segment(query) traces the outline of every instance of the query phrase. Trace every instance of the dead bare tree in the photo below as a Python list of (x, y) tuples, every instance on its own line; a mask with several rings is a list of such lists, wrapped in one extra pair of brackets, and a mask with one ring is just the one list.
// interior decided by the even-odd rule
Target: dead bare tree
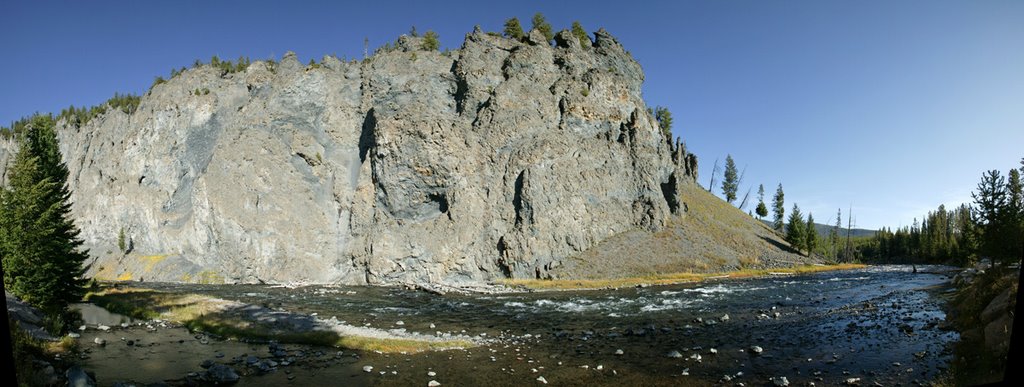
[(716, 159), (713, 170), (711, 174), (711, 179), (708, 188), (708, 192), (712, 192), (714, 186), (715, 178), (718, 172), (719, 167), (718, 164), (718, 160), (716, 157)]
[(844, 260), (848, 262), (851, 260), (852, 251), (851, 240), (851, 233), (853, 221), (852, 214), (852, 204), (851, 204), (848, 211), (848, 219), (847, 238), (846, 245), (844, 251)]
[(742, 212), (744, 209), (748, 202), (748, 200), (750, 193), (752, 187), (748, 186), (748, 189), (745, 194), (740, 204), (739, 208)]

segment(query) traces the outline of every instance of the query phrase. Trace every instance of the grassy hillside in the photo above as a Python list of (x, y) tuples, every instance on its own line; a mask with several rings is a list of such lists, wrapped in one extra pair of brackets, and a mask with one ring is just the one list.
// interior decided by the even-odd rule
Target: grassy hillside
[(610, 238), (580, 254), (565, 260), (563, 265), (550, 271), (555, 278), (574, 279), (619, 278), (675, 273), (708, 273), (742, 269), (766, 269), (816, 263), (816, 260), (796, 254), (782, 238), (762, 223), (694, 184), (684, 184), (682, 188), (686, 211), (680, 215), (672, 217), (664, 229), (655, 233), (638, 230), (628, 231)]

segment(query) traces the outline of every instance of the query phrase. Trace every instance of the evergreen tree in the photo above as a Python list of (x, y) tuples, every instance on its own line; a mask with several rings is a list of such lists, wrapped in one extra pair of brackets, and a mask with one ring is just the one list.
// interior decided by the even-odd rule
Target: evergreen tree
[(429, 51), (435, 51), (439, 49), (440, 42), (439, 41), (439, 37), (437, 33), (431, 30), (429, 30), (425, 33), (421, 49)]
[(797, 204), (794, 203), (793, 208), (788, 220), (786, 227), (785, 240), (790, 243), (791, 246), (798, 250), (805, 246), (806, 241), (805, 222)]
[(736, 198), (736, 194), (738, 187), (738, 177), (736, 165), (730, 155), (727, 155), (726, 163), (722, 185), (722, 191), (728, 203), (732, 203)]
[(975, 201), (976, 208), (975, 219), (980, 234), (979, 247), (979, 254), (991, 258), (993, 266), (1004, 257), (1003, 240), (1005, 228), (1004, 221), (1005, 215), (1004, 211), (1007, 206), (1008, 200), (1005, 180), (1000, 174), (998, 170), (991, 170), (983, 174), (982, 180), (977, 187), (977, 192), (972, 192), (972, 197)]
[(808, 256), (812, 255), (814, 250), (817, 246), (818, 234), (814, 222), (813, 216), (810, 212), (808, 215), (806, 228), (805, 231), (806, 235), (805, 240), (805, 247), (808, 252)]
[[(654, 115), (655, 119), (658, 124), (659, 128), (666, 139), (671, 142), (672, 135), (671, 131), (673, 120), (670, 111), (666, 107), (658, 106), (654, 109)], [(647, 110), (650, 112), (650, 109)]]
[(759, 197), (759, 202), (755, 210), (757, 215), (758, 215), (759, 219), (762, 219), (769, 214), (766, 206), (764, 202), (764, 188), (762, 183), (759, 187), (758, 195)]
[(19, 139), (19, 151), (10, 170), (10, 189), (3, 189), (0, 195), (0, 256), (4, 271), (4, 284), (7, 290), (45, 312), (52, 320), (51, 330), (61, 329), (72, 322), (74, 314), (69, 312), (68, 305), (81, 299), (84, 291), (83, 264), (88, 255), (81, 248), (82, 242), (78, 237), (79, 232), (70, 219), (70, 192), (67, 187), (68, 169), (61, 160), (52, 117), (39, 115), (33, 118), (30, 127)]
[(584, 47), (588, 47), (592, 45), (592, 42), (589, 37), (586, 31), (578, 21), (573, 21), (571, 28), (571, 33), (579, 40), (580, 44)]
[(782, 231), (783, 227), (783, 221), (785, 212), (784, 205), (784, 194), (783, 189), (781, 183), (778, 186), (777, 191), (773, 199), (773, 210), (774, 218), (773, 227), (775, 230)]
[(519, 19), (515, 17), (506, 20), (504, 25), (504, 29), (503, 33), (506, 37), (514, 39), (520, 41), (524, 40), (526, 36), (521, 26)]
[(532, 29), (536, 29), (540, 31), (545, 38), (548, 43), (550, 44), (554, 37), (552, 26), (548, 23), (542, 13), (538, 12), (532, 17)]
[(1022, 183), (1020, 171), (1016, 169), (1011, 169), (1008, 175), (1007, 184), (1007, 204), (1005, 210), (1005, 218), (1003, 222), (1005, 225), (1005, 236), (1006, 248), (1004, 253), (1007, 260), (1011, 262), (1024, 258), (1024, 183)]

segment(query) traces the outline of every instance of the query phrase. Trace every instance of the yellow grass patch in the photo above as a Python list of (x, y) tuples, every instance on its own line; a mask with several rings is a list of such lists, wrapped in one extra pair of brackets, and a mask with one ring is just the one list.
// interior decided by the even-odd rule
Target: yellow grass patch
[(862, 264), (838, 264), (834, 265), (804, 265), (787, 268), (769, 269), (743, 269), (735, 271), (714, 273), (694, 273), (686, 272), (678, 273), (658, 274), (646, 276), (608, 279), (584, 280), (551, 280), (517, 279), (500, 280), (499, 283), (508, 286), (519, 286), (535, 290), (574, 290), (630, 287), (638, 285), (666, 285), (684, 283), (698, 282), (710, 279), (729, 278), (745, 278), (775, 275), (803, 274), (826, 271), (858, 269), (867, 266)]
[(165, 260), (170, 255), (151, 255), (147, 256), (140, 256), (139, 260), (144, 262), (145, 266), (144, 269), (144, 273), (150, 273), (155, 266), (159, 263)]

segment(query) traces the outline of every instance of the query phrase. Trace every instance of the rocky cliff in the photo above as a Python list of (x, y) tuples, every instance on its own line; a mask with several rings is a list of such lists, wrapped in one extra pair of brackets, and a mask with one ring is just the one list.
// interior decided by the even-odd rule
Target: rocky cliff
[[(95, 277), (175, 281), (292, 282), (364, 284), (480, 281), (505, 277), (545, 277), (567, 257), (577, 255), (611, 236), (632, 230), (657, 231), (685, 207), (679, 188), (695, 180), (696, 158), (664, 136), (641, 97), (642, 67), (603, 29), (583, 44), (564, 30), (551, 46), (535, 31), (525, 43), (476, 31), (468, 33), (461, 49), (445, 53), (422, 50), (419, 38), (403, 36), (395, 47), (356, 63), (325, 57), (318, 65), (304, 66), (290, 53), (278, 63), (254, 62), (243, 71), (229, 74), (211, 65), (198, 66), (152, 88), (131, 115), (113, 108), (81, 127), (60, 121), (61, 150), (70, 170), (74, 216), (94, 259), (89, 273)], [(127, 254), (121, 253), (117, 240), (123, 231)], [(0, 156), (8, 159), (13, 144), (7, 142)]]

